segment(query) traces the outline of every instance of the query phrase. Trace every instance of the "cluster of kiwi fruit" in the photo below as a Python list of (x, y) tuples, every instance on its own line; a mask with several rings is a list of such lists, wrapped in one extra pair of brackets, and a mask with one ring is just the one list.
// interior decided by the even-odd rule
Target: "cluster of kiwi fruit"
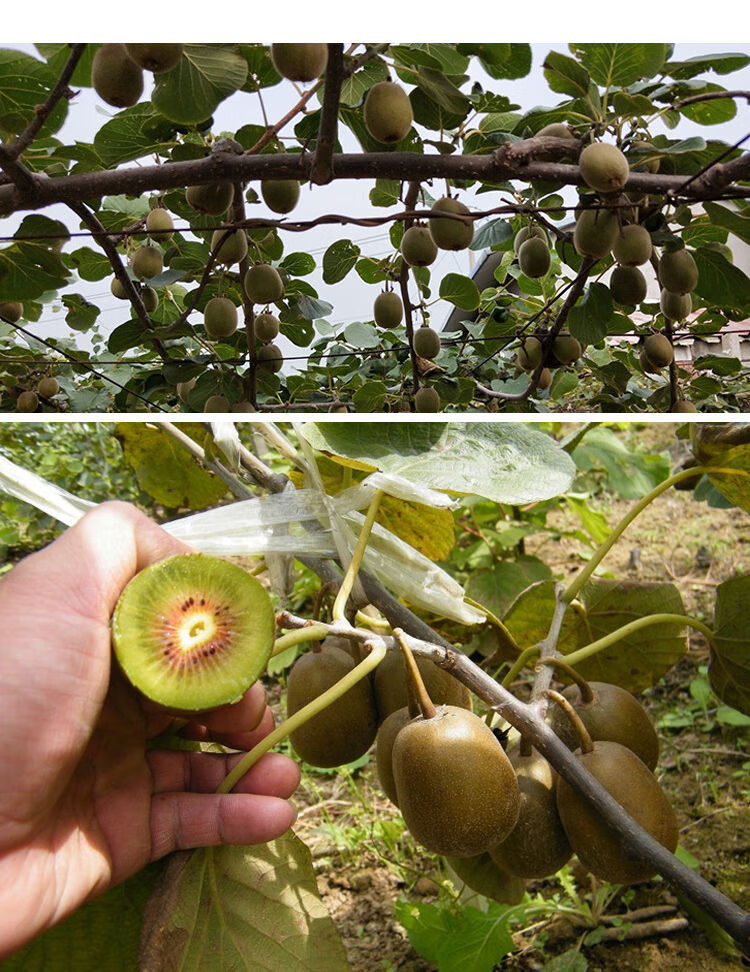
[[(36, 411), (42, 401), (48, 402), (60, 392), (60, 386), (58, 380), (53, 375), (44, 375), (36, 381), (35, 389), (21, 388), (16, 399), (16, 410), (23, 413), (31, 413)], [(8, 301), (0, 303), (0, 318), (14, 324), (22, 319), (24, 311), (22, 302)]]
[(117, 661), (130, 682), (147, 698), (171, 710), (188, 712), (209, 710), (238, 700), (264, 670), (274, 645), (275, 620), (271, 599), (262, 585), (241, 567), (219, 558), (201, 554), (183, 554), (167, 558), (140, 571), (123, 590), (117, 602), (111, 622), (112, 644)]
[(474, 225), (470, 219), (455, 219), (447, 217), (470, 217), (470, 209), (458, 199), (449, 196), (444, 196), (436, 201), (431, 208), (428, 217), (428, 225), (418, 221), (406, 230), (401, 240), (400, 249), (402, 259), (411, 267), (427, 267), (435, 261), (439, 249), (450, 251), (459, 251), (467, 248), (472, 242), (474, 235)]
[(92, 86), (103, 101), (116, 108), (126, 108), (135, 105), (143, 94), (144, 86), (144, 69), (158, 75), (176, 68), (183, 54), (183, 44), (125, 44), (110, 43), (99, 46), (92, 61), (91, 76)]
[(554, 369), (575, 364), (583, 354), (582, 344), (574, 337), (565, 331), (555, 336), (550, 345), (545, 349), (547, 339), (545, 334), (541, 333), (522, 338), (514, 359), (514, 363), (518, 372), (532, 373), (543, 363), (537, 386), (541, 391), (549, 388), (552, 382), (552, 373)]

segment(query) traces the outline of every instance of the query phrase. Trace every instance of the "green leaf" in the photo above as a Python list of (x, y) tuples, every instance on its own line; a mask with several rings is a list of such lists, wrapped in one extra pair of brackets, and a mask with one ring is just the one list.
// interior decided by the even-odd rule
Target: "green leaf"
[(509, 928), (509, 922), (513, 913), (510, 908), (491, 902), (486, 912), (470, 906), (447, 908), (441, 905), (401, 901), (395, 904), (397, 918), (406, 930), (412, 945), (420, 955), (437, 966), (439, 972), (492, 972), (499, 960), (515, 948)]
[(593, 510), (589, 505), (585, 497), (567, 495), (566, 501), (569, 508), (579, 519), (585, 530), (597, 546), (607, 539), (611, 532), (608, 525), (606, 516), (599, 511)]
[(702, 248), (695, 251), (693, 255), (698, 268), (699, 278), (694, 292), (710, 303), (735, 310), (743, 310), (750, 307), (750, 278), (740, 269), (727, 261), (718, 251)]
[(598, 84), (608, 88), (615, 85), (623, 87), (632, 84), (642, 78), (650, 78), (661, 70), (668, 53), (668, 45), (663, 43), (655, 44), (645, 44), (592, 43), (588, 44), (571, 44), (570, 49), (589, 72), (593, 80)]
[(724, 228), (750, 245), (750, 212), (740, 213), (723, 205), (710, 201), (705, 201), (702, 206), (713, 224)]
[(64, 287), (68, 280), (68, 272), (59, 255), (38, 244), (23, 242), (0, 248), (0, 301), (20, 301), (36, 299), (47, 293)]
[[(736, 116), (737, 108), (735, 100), (730, 96), (724, 99), (709, 100), (681, 106), (678, 110), (683, 115), (696, 123), (705, 125), (720, 124), (730, 120)], [(690, 95), (698, 95), (711, 92), (716, 92), (726, 90), (719, 85), (707, 83), (696, 90), (691, 90)]]
[(474, 54), (480, 61), (488, 75), (495, 79), (515, 79), (527, 76), (531, 69), (532, 59), (531, 46), (525, 43), (479, 43), (457, 45), (460, 52)]
[(360, 248), (349, 239), (340, 239), (331, 244), (325, 252), (322, 263), (324, 282), (328, 284), (336, 283), (344, 279), (355, 265), (360, 254)]
[[(170, 508), (204, 509), (215, 505), (226, 496), (227, 487), (216, 475), (205, 468), (182, 446), (176, 442), (159, 428), (143, 424), (121, 423), (115, 426), (115, 433), (122, 446), (126, 461), (135, 471), (140, 487), (158, 502)], [(207, 434), (201, 425), (182, 425), (183, 431), (200, 442), (204, 440)]]
[(511, 561), (501, 561), (494, 563), (490, 569), (472, 571), (466, 584), (466, 594), (489, 610), (497, 617), (502, 617), (510, 605), (521, 592), (531, 585), (543, 580), (551, 579), (552, 575), (550, 568), (538, 558), (530, 555), (522, 555)]
[(491, 219), (477, 228), (475, 223), (475, 233), (469, 249), (474, 250), (480, 250), (494, 246), (505, 242), (513, 237), (513, 229), (511, 224), (505, 220), (499, 219)]
[(744, 574), (723, 582), (717, 589), (714, 628), (714, 640), (709, 667), (709, 679), (716, 694), (728, 705), (746, 715), (750, 715), (750, 634), (747, 623), (747, 606), (750, 595), (750, 575)]
[(701, 464), (713, 468), (738, 471), (734, 473), (711, 473), (709, 477), (713, 485), (728, 499), (746, 511), (750, 511), (750, 427), (745, 424), (726, 425), (696, 424), (691, 427), (693, 453)]
[(695, 359), (692, 366), (697, 370), (711, 370), (716, 374), (722, 376), (728, 376), (737, 374), (742, 370), (743, 366), (742, 362), (737, 358), (727, 356), (720, 354), (705, 354)]
[(314, 259), (310, 254), (302, 252), (296, 252), (286, 255), (279, 265), (279, 268), (283, 269), (292, 276), (304, 276), (309, 274), (314, 271), (316, 265)]
[(149, 102), (142, 102), (120, 112), (98, 130), (94, 138), (94, 147), (105, 166), (111, 167), (155, 153), (164, 154), (174, 146), (174, 129), (171, 123), (157, 113)]
[(255, 91), (278, 84), (281, 79), (272, 62), (268, 48), (261, 44), (240, 44), (239, 49), (248, 66), (248, 72), (247, 77), (242, 87), (244, 91)]
[(399, 180), (377, 179), (375, 186), (370, 192), (369, 197), (372, 205), (380, 207), (387, 207), (398, 205), (400, 200), (401, 184)]
[(380, 343), (380, 336), (377, 330), (372, 324), (357, 321), (350, 324), (345, 328), (343, 336), (345, 341), (356, 348), (364, 349), (377, 347)]
[[(56, 81), (56, 75), (48, 65), (25, 53), (16, 50), (0, 49), (0, 135), (18, 135), (34, 118), (36, 106), (45, 101)], [(48, 135), (58, 130), (66, 118), (68, 107), (68, 100), (62, 97), (42, 128), (42, 134)]]
[(588, 71), (579, 63), (572, 58), (552, 50), (545, 59), (543, 66), (545, 77), (551, 89), (556, 92), (569, 94), (575, 97), (584, 97), (588, 94), (590, 79)]
[(99, 307), (89, 302), (79, 294), (71, 294), (63, 296), (62, 301), (68, 310), (66, 316), (66, 322), (71, 329), (81, 332), (88, 331), (97, 321), (100, 311)]
[(90, 248), (84, 246), (66, 255), (66, 259), (77, 271), (79, 276), (84, 280), (94, 282), (105, 278), (112, 274), (112, 267), (105, 255)]
[(353, 396), (353, 401), (358, 411), (367, 412), (381, 411), (384, 403), (387, 391), (387, 387), (384, 382), (370, 379), (355, 392)]
[(664, 67), (665, 73), (676, 79), (688, 79), (705, 72), (714, 71), (718, 74), (723, 75), (739, 70), (750, 63), (750, 56), (744, 53), (719, 53), (708, 55), (701, 55), (681, 61), (670, 61)]
[(327, 317), (333, 310), (333, 305), (323, 300), (306, 295), (303, 295), (298, 301), (296, 306), (300, 314), (307, 320), (312, 321)]
[(362, 424), (327, 422), (305, 425), (303, 434), (317, 450), (358, 468), (375, 469), (396, 474), (429, 487), (460, 495), (472, 493), (504, 503), (527, 503), (559, 495), (569, 488), (574, 472), (574, 466), (568, 455), (546, 434), (520, 424), (430, 423), (382, 423)]
[(594, 283), (589, 286), (584, 295), (577, 305), (571, 309), (568, 318), (568, 327), (572, 336), (578, 339), (583, 345), (596, 344), (602, 341), (608, 332), (608, 324), (614, 313), (614, 305), (609, 288), (602, 283)]
[(159, 863), (147, 867), (128, 880), (82, 906), (69, 917), (34, 941), (2, 962), (3, 972), (105, 972), (122, 972), (122, 970), (139, 968), (139, 945), (142, 917), (150, 893), (163, 865)]
[(107, 347), (110, 352), (114, 354), (119, 354), (130, 349), (143, 346), (146, 340), (144, 333), (144, 329), (141, 323), (136, 320), (129, 320), (115, 328), (110, 335), (107, 342)]
[(449, 273), (441, 280), (439, 294), (441, 298), (446, 300), (463, 310), (469, 311), (474, 310), (479, 306), (480, 300), (479, 290), (472, 279), (461, 274)]
[(290, 834), (274, 841), (249, 847), (224, 846), (171, 856), (163, 878), (152, 897), (144, 919), (140, 967), (143, 971), (171, 968), (194, 969), (263, 969), (290, 972), (346, 972), (349, 967), (339, 935), (319, 898), (309, 850), (296, 836)]
[(342, 82), (340, 100), (342, 104), (354, 106), (360, 103), (368, 89), (377, 83), (388, 79), (388, 72), (384, 61), (379, 58), (373, 58)]
[[(684, 606), (678, 589), (672, 584), (594, 579), (584, 586), (579, 598), (585, 610), (565, 614), (558, 649), (566, 655), (607, 635), (635, 619), (661, 613), (684, 614)], [(672, 622), (647, 626), (575, 666), (583, 677), (589, 680), (613, 682), (634, 693), (638, 693), (649, 687), (683, 657), (687, 649), (686, 626)], [(543, 581), (524, 591), (511, 606), (503, 620), (521, 648), (532, 645), (545, 638), (555, 607), (555, 585), (553, 581)]]
[(180, 61), (173, 70), (155, 76), (155, 85), (151, 100), (156, 109), (172, 121), (182, 124), (198, 123), (209, 118), (221, 102), (244, 85), (248, 75), (248, 64), (236, 44), (186, 44)]
[(645, 454), (639, 451), (630, 451), (620, 438), (616, 436), (611, 429), (597, 428), (588, 432), (585, 438), (574, 450), (573, 457), (578, 468), (583, 471), (605, 469), (609, 478), (609, 487), (614, 490), (624, 499), (638, 499), (644, 496), (670, 475), (671, 468), (670, 457), (666, 454)]

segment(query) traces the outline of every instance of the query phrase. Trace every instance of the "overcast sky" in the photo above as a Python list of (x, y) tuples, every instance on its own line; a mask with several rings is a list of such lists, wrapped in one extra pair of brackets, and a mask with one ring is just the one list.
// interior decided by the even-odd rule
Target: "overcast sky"
[[(383, 214), (388, 211), (370, 206), (368, 195), (372, 181), (335, 182), (323, 187), (304, 187), (293, 217), (305, 219), (332, 212), (364, 216), (370, 213)], [(472, 60), (471, 73), (487, 87), (507, 96), (524, 110), (539, 104), (553, 104), (564, 97), (549, 91), (540, 66), (550, 49), (568, 52), (565, 44), (532, 44), (533, 64), (530, 76), (516, 81), (496, 81), (489, 78)], [(328, 245), (336, 239), (346, 236), (358, 243), (365, 255), (380, 257), (392, 252), (387, 230), (332, 226), (316, 228), (304, 234), (292, 233), (283, 234), (285, 251), (307, 250), (319, 261)], [(324, 298), (335, 306), (329, 321), (338, 329), (353, 321), (371, 318), (371, 306), (380, 288), (366, 285), (353, 270), (343, 282), (330, 286), (323, 283), (320, 271), (307, 278)], [(90, 142), (107, 117), (117, 112), (106, 105), (89, 89), (84, 89), (70, 108), (68, 120), (58, 136), (67, 141), (78, 140)], [(244, 124), (261, 122), (258, 96), (239, 92), (220, 105), (215, 114), (215, 131), (233, 131)], [(733, 121), (707, 128), (683, 119), (670, 137), (687, 137), (694, 134), (733, 142), (750, 132), (746, 105), (738, 101), (738, 111)], [(105, 335), (128, 317), (125, 304), (110, 295), (108, 280), (73, 288), (101, 307), (100, 326)], [(470, 252), (450, 253), (441, 251), (433, 268), (433, 293), (437, 293), (439, 279), (447, 272), (471, 273)], [(297, 97), (288, 82), (263, 91), (263, 98), (269, 119), (274, 120), (282, 116)], [(677, 44), (674, 59), (684, 59), (706, 53), (733, 51), (750, 52), (750, 44)], [(68, 334), (63, 309), (56, 311), (48, 305), (41, 320), (29, 329), (44, 336)], [(750, 68), (725, 77), (706, 76), (720, 84), (750, 90)], [(440, 329), (451, 307), (443, 304), (432, 308), (432, 325)], [(340, 137), (344, 151), (359, 151), (358, 144), (347, 128), (341, 128)], [(74, 225), (63, 207), (50, 207), (45, 212)], [(479, 207), (488, 208), (501, 202), (500, 196), (480, 196)], [(0, 222), (2, 235), (9, 235), (21, 217)], [(249, 208), (248, 215), (253, 216), (268, 213), (264, 205)], [(444, 188), (442, 181), (431, 190), (433, 195), (442, 195)], [(15, 44), (11, 46), (34, 52), (32, 45)], [(299, 350), (288, 344), (289, 352), (300, 354)]]

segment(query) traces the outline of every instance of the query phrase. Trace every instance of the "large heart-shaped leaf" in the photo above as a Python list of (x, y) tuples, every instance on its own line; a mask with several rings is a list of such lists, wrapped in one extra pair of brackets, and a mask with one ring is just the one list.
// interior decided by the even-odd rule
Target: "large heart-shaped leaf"
[(717, 695), (726, 703), (744, 713), (750, 715), (750, 633), (747, 622), (747, 606), (750, 595), (750, 575), (745, 574), (728, 580), (718, 586), (715, 609), (714, 637), (709, 668), (709, 679)]
[(167, 118), (181, 124), (192, 124), (206, 120), (221, 102), (244, 85), (248, 74), (248, 63), (235, 44), (185, 44), (181, 60), (173, 70), (156, 76), (156, 82), (151, 100), (154, 106)]

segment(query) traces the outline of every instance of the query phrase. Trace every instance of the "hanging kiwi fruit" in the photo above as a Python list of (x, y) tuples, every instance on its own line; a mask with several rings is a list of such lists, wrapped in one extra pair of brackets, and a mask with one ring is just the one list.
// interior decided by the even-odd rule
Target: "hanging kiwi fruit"
[(457, 858), (472, 857), (490, 850), (504, 839), (516, 824), (520, 806), (520, 796), (515, 774), (508, 758), (491, 730), (482, 719), (465, 709), (450, 705), (435, 706), (426, 691), (416, 663), (403, 644), (422, 714), (404, 725), (395, 737), (392, 754), (393, 775), (399, 808), (413, 838), (429, 851)]
[[(290, 741), (297, 755), (312, 766), (327, 768), (348, 764), (365, 754), (375, 739), (377, 728), (377, 713), (369, 678), (363, 678), (332, 703), (290, 734)], [(321, 695), (354, 669), (355, 663), (350, 654), (331, 645), (323, 651), (319, 645), (297, 659), (289, 673), (287, 684), (287, 709), (289, 717)]]
[[(631, 693), (616, 684), (601, 682), (588, 681), (562, 660), (545, 659), (543, 663), (551, 665), (560, 673), (572, 679), (574, 684), (568, 686), (562, 693), (571, 705), (594, 741), (609, 741), (616, 742), (630, 749), (653, 771), (657, 764), (659, 753), (659, 740), (651, 719), (643, 706)], [(566, 713), (558, 706), (550, 706), (549, 722), (554, 732), (571, 749), (575, 749), (579, 744), (577, 732)]]
[(264, 670), (273, 647), (275, 628), (274, 613), (268, 593), (256, 579), (239, 567), (222, 559), (202, 554), (184, 554), (167, 558), (140, 571), (125, 587), (114, 610), (111, 628), (114, 653), (125, 675), (143, 695), (165, 707), (176, 710), (202, 711), (238, 700)]
[[(546, 694), (565, 709), (576, 728), (580, 747), (575, 756), (631, 817), (656, 840), (673, 853), (678, 845), (679, 831), (674, 811), (653, 773), (639, 757), (627, 747), (612, 741), (593, 742), (583, 723), (566, 699), (558, 693), (550, 691)], [(652, 864), (634, 858), (621, 835), (604, 821), (588, 799), (560, 777), (557, 786), (557, 807), (563, 827), (573, 849), (583, 866), (601, 880), (616, 884), (633, 884), (651, 879), (657, 873)]]
[[(409, 685), (403, 661), (398, 652), (390, 651), (376, 669), (373, 676), (373, 685), (379, 718), (381, 722), (394, 712), (408, 705), (409, 693)], [(446, 671), (425, 658), (418, 658), (416, 663), (427, 692), (434, 704), (447, 704), (471, 710), (472, 704), (471, 694), (465, 685)]]

